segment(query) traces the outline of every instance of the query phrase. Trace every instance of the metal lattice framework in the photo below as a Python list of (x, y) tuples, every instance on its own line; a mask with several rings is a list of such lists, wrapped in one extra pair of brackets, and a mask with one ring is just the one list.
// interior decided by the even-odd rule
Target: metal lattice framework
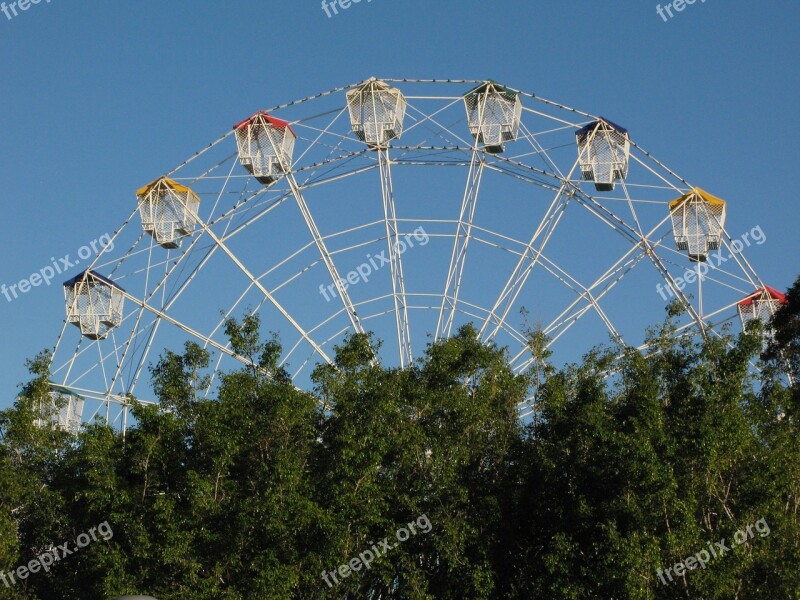
[(249, 118), (235, 125), (234, 129), (240, 162), (256, 179), (260, 183), (267, 185), (272, 183), (282, 176), (284, 172), (290, 168), (296, 137), (292, 129), (287, 122), (277, 119), (261, 110)]
[(84, 337), (93, 340), (103, 340), (112, 329), (120, 325), (123, 317), (124, 291), (111, 281), (92, 271), (88, 270), (64, 283), (64, 288), (67, 316), (67, 321), (77, 326)]
[[(334, 346), (348, 333), (370, 331), (385, 342), (379, 357), (384, 364), (409, 365), (432, 339), (447, 337), (466, 322), (474, 322), (485, 342), (508, 347), (512, 367), (521, 372), (533, 364), (525, 330), (535, 326), (547, 335), (556, 360), (569, 360), (609, 338), (635, 347), (643, 344), (645, 327), (661, 320), (666, 301), (675, 300), (685, 309), (678, 335), (716, 336), (722, 325), (736, 319), (740, 301), (765, 286), (724, 225), (725, 210), (642, 148), (628, 132), (602, 118), (489, 80), (369, 80), (261, 110), (156, 180), (143, 195), (87, 272), (66, 283), (67, 313), (51, 362), (54, 384), (89, 401), (110, 420), (124, 425), (130, 396), (153, 401), (148, 370), (165, 347), (178, 352), (186, 341), (195, 341), (212, 352), (214, 373), (206, 393), (213, 395), (218, 373), (251, 361), (233, 351), (224, 335), (225, 319), (256, 311), (267, 329), (279, 333), (285, 351), (280, 364), (290, 371), (297, 386), (307, 389), (312, 365), (331, 361)], [(725, 261), (698, 263), (714, 249), (727, 255)], [(169, 197), (169, 210), (141, 206), (144, 201), (156, 206)], [(697, 274), (693, 287), (687, 288), (688, 272)], [(519, 408), (523, 417), (533, 409), (528, 402)]]
[(519, 93), (506, 87), (490, 81), (482, 83), (477, 87), (466, 94), (464, 98), (470, 132), (478, 145), (490, 153), (502, 153), (506, 143), (517, 139), (521, 119), (522, 105)]
[(349, 110), (352, 129), (358, 139), (364, 142), (371, 147), (383, 147), (402, 134), (403, 124), (406, 108), (406, 101), (401, 91), (373, 78), (364, 84), (348, 92), (346, 96)]
[(674, 236), (678, 250), (687, 251), (690, 260), (697, 262), (706, 262), (709, 252), (718, 250), (723, 233), (726, 214), (726, 202), (697, 188), (670, 203), (670, 212), (672, 219)]
[(64, 430), (76, 434), (80, 431), (83, 421), (83, 413), (85, 401), (81, 396), (55, 385), (49, 394), (48, 405), (39, 407), (41, 415), (35, 422), (40, 427), (50, 427)]
[(752, 321), (759, 320), (768, 325), (772, 318), (781, 306), (787, 302), (786, 296), (780, 292), (772, 288), (765, 286), (741, 301), (738, 305), (738, 309), (743, 328), (747, 329), (747, 325)]
[(160, 178), (137, 191), (140, 215), (144, 231), (150, 234), (161, 247), (169, 249), (176, 249), (180, 247), (182, 237), (191, 235), (195, 230), (200, 201), (198, 197), (187, 187), (179, 184), (167, 178)]
[(584, 127), (576, 133), (576, 137), (579, 150), (579, 160), (583, 179), (594, 182), (596, 190), (604, 192), (613, 191), (615, 182), (623, 180), (627, 177), (630, 153), (630, 142), (629, 135), (627, 130), (605, 120), (599, 120)]

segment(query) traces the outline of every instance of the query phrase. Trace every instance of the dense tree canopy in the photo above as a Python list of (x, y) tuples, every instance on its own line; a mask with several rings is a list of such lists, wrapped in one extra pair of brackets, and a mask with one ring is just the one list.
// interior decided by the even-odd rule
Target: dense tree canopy
[[(0, 598), (95, 599), (142, 592), (165, 599), (284, 599), (346, 598), (473, 599), (507, 598), (580, 599), (770, 599), (800, 597), (800, 385), (800, 343), (800, 279), (774, 321), (774, 337), (757, 324), (748, 334), (703, 340), (676, 338), (671, 320), (651, 332), (648, 352), (616, 347), (594, 349), (579, 364), (553, 369), (542, 334), (531, 332), (532, 353), (540, 361), (529, 373), (514, 373), (503, 349), (481, 343), (470, 325), (449, 339), (431, 344), (423, 357), (407, 370), (384, 368), (377, 359), (378, 342), (365, 335), (350, 336), (336, 350), (334, 364), (316, 367), (313, 391), (299, 391), (279, 364), (279, 340), (262, 341), (257, 315), (226, 323), (232, 348), (255, 366), (221, 375), (214, 400), (199, 392), (208, 386), (210, 354), (191, 342), (179, 353), (166, 351), (150, 371), (160, 407), (134, 404), (135, 425), (124, 436), (100, 423), (86, 426), (77, 437), (40, 424), (51, 410), (46, 353), (29, 362), (32, 375), (13, 407), (0, 415)], [(72, 551), (40, 569), (30, 562), (65, 545)], [(519, 421), (517, 406), (533, 394), (536, 410), (528, 423)]]

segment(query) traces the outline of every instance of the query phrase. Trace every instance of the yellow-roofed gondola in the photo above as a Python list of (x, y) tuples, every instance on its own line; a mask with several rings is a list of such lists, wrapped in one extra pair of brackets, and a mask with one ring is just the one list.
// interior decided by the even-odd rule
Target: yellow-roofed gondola
[(198, 220), (197, 214), (199, 209), (200, 199), (191, 189), (163, 176), (136, 191), (139, 204), (139, 211), (144, 231), (150, 234), (161, 247), (169, 249), (180, 248), (181, 238), (193, 234)]
[(673, 232), (678, 250), (686, 251), (690, 260), (696, 262), (706, 262), (709, 252), (719, 249), (722, 237), (726, 215), (726, 202), (710, 194), (699, 188), (695, 188), (688, 193), (669, 203), (669, 207), (673, 228)]

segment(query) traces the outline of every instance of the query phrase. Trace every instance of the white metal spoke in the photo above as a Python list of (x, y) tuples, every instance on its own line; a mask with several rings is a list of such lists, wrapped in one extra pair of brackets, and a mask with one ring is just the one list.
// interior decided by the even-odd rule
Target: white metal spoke
[(576, 195), (575, 199), (595, 215), (634, 244), (642, 244), (646, 251), (648, 257), (665, 280), (673, 289), (680, 301), (696, 324), (701, 335), (705, 338), (706, 332), (706, 326), (703, 320), (687, 297), (679, 288), (674, 278), (656, 252), (647, 238), (639, 236), (635, 229), (583, 191), (580, 196)]
[(413, 363), (413, 357), (410, 329), (406, 304), (406, 292), (402, 261), (399, 246), (402, 242), (398, 229), (392, 176), (391, 171), (391, 161), (388, 148), (379, 148), (377, 151), (380, 168), (381, 188), (387, 242), (392, 283), (392, 292), (395, 310), (399, 357), (401, 368)]
[[(530, 274), (536, 265), (547, 243), (554, 232), (573, 194), (569, 183), (565, 181), (545, 214), (501, 292), (496, 300), (490, 313), (498, 316), (493, 330), (482, 339), (487, 342), (493, 339), (498, 331), (501, 322), (505, 320), (509, 312), (516, 301)], [(489, 323), (489, 316), (479, 329), (482, 337)], [(538, 246), (534, 247), (540, 236), (542, 238)]]
[[(720, 327), (735, 317), (740, 300), (765, 285), (718, 215), (715, 237), (706, 254), (691, 253), (688, 258), (708, 258), (707, 267), (687, 261), (671, 200), (697, 190), (631, 139), (626, 130), (589, 113), (488, 80), (370, 79), (262, 110), (221, 135), (144, 190), (165, 180), (188, 191), (183, 215), (175, 215), (148, 196), (114, 233), (108, 248), (81, 262), (94, 279), (125, 290), (126, 305), (89, 315), (70, 308), (73, 279), (66, 283), (68, 306), (51, 362), (53, 383), (98, 404), (88, 411), (125, 430), (132, 395), (152, 396), (145, 374), (160, 344), (171, 346), (190, 338), (215, 352), (205, 396), (212, 398), (221, 373), (232, 361), (255, 366), (234, 352), (223, 334), (226, 321), (242, 312), (270, 313), (265, 322), (286, 341), (278, 364), (305, 381), (311, 364), (331, 360), (326, 353), (349, 331), (363, 333), (369, 325), (385, 341), (396, 335), (399, 367), (408, 367), (422, 348), (413, 346), (410, 319), (424, 310), (435, 340), (446, 338), (463, 319), (475, 321), (482, 342), (508, 344), (511, 366), (517, 373), (534, 363), (525, 333), (517, 330), (510, 317), (519, 305), (531, 301), (551, 345), (572, 346), (578, 328), (603, 326), (621, 346), (634, 330), (625, 313), (613, 307), (622, 279), (659, 282), (684, 311), (676, 336), (717, 336)], [(435, 173), (445, 166), (465, 175), (458, 218), (433, 218), (423, 203), (396, 206), (397, 177)], [(518, 223), (476, 223), (478, 199), (499, 179), (523, 206), (534, 184), (542, 214), (520, 235)], [(407, 289), (407, 284), (429, 285), (428, 275), (410, 280), (410, 256), (402, 257), (412, 224), (424, 224), (433, 243), (426, 251), (451, 250), (445, 281), (433, 289)], [(329, 192), (368, 185), (371, 170), (379, 174), (383, 214), (339, 223), (337, 203), (316, 202)], [(344, 260), (386, 243), (392, 288), (350, 287), (339, 275)], [(575, 215), (614, 242), (584, 253), (580, 268), (556, 262), (553, 248)], [(339, 301), (323, 308), (295, 301), (323, 265)], [(489, 259), (499, 256), (509, 268), (494, 290), (467, 280), (486, 266), (473, 260), (477, 252)], [(294, 247), (257, 246), (260, 227), (282, 228)], [(611, 135), (605, 125), (619, 133), (604, 155), (592, 135)], [(241, 125), (263, 127), (255, 145), (246, 146)], [(518, 405), (520, 416), (537, 414), (532, 397)], [(206, 278), (221, 282), (219, 295), (201, 291)], [(690, 267), (697, 282), (692, 289), (677, 285)], [(282, 220), (293, 199), (303, 219)], [(83, 335), (74, 342), (65, 332), (76, 324)], [(143, 226), (138, 232), (127, 228), (138, 212)], [(578, 203), (591, 217), (574, 213), (570, 205)], [(657, 274), (640, 272), (649, 261)], [(535, 279), (537, 294), (526, 298)], [(594, 242), (596, 231), (590, 231), (585, 240)], [(267, 159), (271, 142), (275, 161)], [(493, 94), (493, 105), (480, 98)], [(242, 251), (259, 248), (257, 256)]]
[(286, 177), (298, 206), (310, 233), (343, 304), (355, 332), (364, 334), (364, 329), (360, 322), (354, 306), (345, 287), (344, 282), (340, 276), (330, 253), (327, 248), (323, 237), (318, 228), (296, 181), (292, 173), (288, 173)]
[(485, 162), (483, 155), (476, 146), (473, 150), (469, 171), (461, 206), (446, 281), (439, 313), (434, 340), (450, 336), (455, 316), (471, 232), (480, 189)]
[(220, 248), (247, 277), (251, 282), (264, 296), (284, 317), (326, 362), (333, 364), (331, 360), (326, 354), (287, 311), (272, 295), (227, 246), (205, 223), (198, 219), (198, 223), (209, 237), (211, 237)]
[(150, 306), (145, 302), (126, 292), (122, 292), (125, 298), (140, 307), (150, 312), (165, 321), (177, 327), (186, 333), (206, 343), (206, 344), (248, 366), (256, 368), (257, 366), (248, 359), (237, 354), (225, 346), (209, 338), (198, 332), (162, 311)]

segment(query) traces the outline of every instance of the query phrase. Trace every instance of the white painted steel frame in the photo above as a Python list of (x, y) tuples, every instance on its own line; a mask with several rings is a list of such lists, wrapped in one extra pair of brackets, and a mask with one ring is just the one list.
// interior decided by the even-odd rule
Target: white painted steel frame
[[(432, 132), (428, 141), (393, 146), (391, 159), (388, 148), (347, 150), (352, 139), (331, 130), (347, 107), (329, 112), (335, 116), (325, 126), (315, 127), (308, 119), (293, 123), (314, 135), (294, 165), (285, 165), (287, 189), (274, 194), (264, 189), (242, 194), (232, 207), (213, 219), (210, 215), (180, 254), (154, 254), (152, 243), (142, 251), (139, 238), (123, 258), (102, 264), (100, 253), (90, 267), (114, 268), (108, 276), (129, 256), (144, 259), (145, 296), (140, 299), (127, 291), (125, 298), (137, 307), (122, 321), (132, 325), (130, 336), (118, 343), (114, 331), (104, 343), (79, 340), (74, 352), (58, 369), (67, 389), (104, 404), (108, 418), (111, 403), (123, 406), (122, 423), (127, 423), (128, 394), (133, 394), (162, 321), (224, 355), (247, 365), (249, 361), (214, 339), (225, 320), (244, 299), (249, 289), (256, 289), (296, 330), (300, 337), (282, 360), (282, 364), (306, 342), (315, 353), (305, 357), (298, 372), (316, 355), (330, 363), (324, 348), (348, 330), (364, 331), (363, 323), (394, 312), (401, 366), (412, 364), (413, 350), (408, 313), (413, 310), (438, 310), (436, 339), (451, 335), (455, 312), (483, 321), (481, 332), (488, 342), (502, 330), (523, 348), (511, 358), (517, 370), (527, 369), (525, 337), (508, 322), (508, 316), (520, 297), (532, 271), (538, 267), (576, 295), (544, 329), (554, 343), (590, 311), (594, 311), (615, 338), (622, 340), (600, 302), (627, 274), (644, 262), (651, 262), (665, 283), (678, 291), (668, 266), (676, 252), (664, 245), (666, 214), (663, 221), (646, 232), (634, 205), (648, 200), (631, 197), (637, 183), (621, 180), (622, 199), (628, 207), (632, 224), (608, 206), (608, 199), (589, 194), (571, 174), (562, 175), (552, 149), (542, 145), (540, 137), (551, 132), (575, 130), (598, 117), (519, 90), (514, 91), (537, 102), (523, 108), (523, 115), (554, 124), (549, 130), (529, 131), (524, 120), (520, 125), (521, 138), (529, 141), (532, 149), (512, 156), (485, 155), (460, 124), (458, 129), (441, 117), (461, 99), (461, 94), (408, 95), (408, 115), (413, 121), (404, 134), (419, 128)], [(396, 250), (403, 222), (427, 223), (425, 219), (399, 219), (395, 207), (393, 169), (408, 165), (469, 168), (458, 220), (437, 220), (454, 224), (453, 245), (443, 293), (406, 292), (402, 261)], [(629, 245), (629, 249), (589, 286), (581, 283), (546, 255), (546, 246), (569, 204), (577, 204), (620, 235)], [(473, 221), (485, 168), (553, 192), (556, 196), (527, 243), (481, 227)], [(320, 260), (339, 291), (343, 307), (306, 329), (274, 298), (274, 293), (307, 271), (308, 267), (298, 270), (268, 291), (263, 283), (265, 277), (310, 246), (316, 246)], [(304, 191), (355, 176), (377, 169), (381, 180), (383, 219), (323, 235), (304, 198)], [(293, 197), (311, 235), (311, 242), (260, 274), (252, 272), (226, 243)], [(249, 284), (209, 335), (200, 332), (169, 311), (220, 249), (245, 276)], [(354, 304), (340, 284), (335, 256), (385, 238), (392, 260), (392, 291)], [(470, 241), (513, 253), (518, 261), (491, 308), (484, 308), (460, 296), (467, 252)], [(630, 166), (639, 166), (667, 188), (683, 195), (693, 187), (631, 139)], [(732, 251), (733, 238), (723, 229), (722, 245), (733, 259), (728, 269), (717, 269), (717, 277), (727, 276), (754, 290), (765, 285), (742, 253)], [(707, 336), (736, 303), (704, 314), (702, 296), (697, 310), (682, 291), (675, 294), (692, 320), (679, 328), (680, 335), (693, 329)], [(78, 383), (85, 373), (72, 373), (77, 358), (96, 348), (99, 358), (95, 367), (102, 375), (106, 390), (90, 389)], [(355, 230), (383, 225), (383, 235), (330, 252), (325, 241)], [(234, 174), (214, 174), (234, 154), (204, 171), (197, 179), (220, 179), (225, 181), (212, 210), (213, 214)], [(355, 89), (361, 82), (274, 107), (269, 113)], [(386, 80), (387, 83), (474, 85), (484, 83), (479, 80)], [(165, 175), (170, 177), (233, 135), (230, 131)], [(350, 324), (323, 340), (315, 339), (324, 327), (345, 314)], [(310, 164), (299, 164), (312, 149), (329, 147), (329, 155)], [(394, 308), (365, 308), (390, 299)], [(116, 240), (135, 214), (135, 210), (111, 239)], [(184, 273), (189, 255), (201, 260)], [(55, 346), (59, 353), (66, 327), (65, 321)], [(419, 108), (423, 102), (437, 102), (430, 112)], [(132, 371), (132, 378), (122, 381), (123, 369)], [(176, 289), (167, 289), (176, 276), (180, 283)], [(222, 234), (211, 230), (226, 225)], [(115, 368), (106, 373), (106, 362)], [(544, 166), (530, 164), (535, 159)]]

